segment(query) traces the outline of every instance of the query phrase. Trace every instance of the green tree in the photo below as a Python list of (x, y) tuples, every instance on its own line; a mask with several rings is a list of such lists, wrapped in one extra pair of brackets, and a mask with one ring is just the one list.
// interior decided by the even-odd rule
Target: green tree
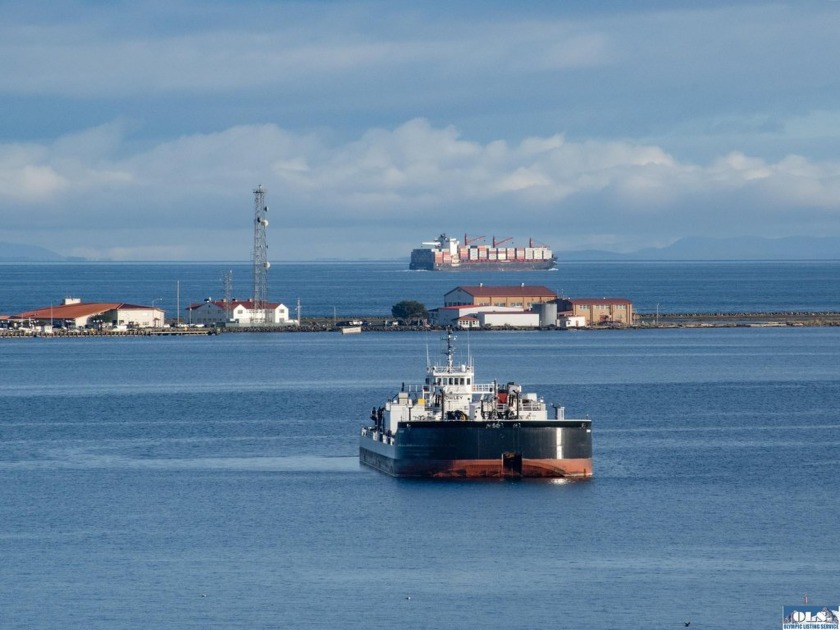
[(391, 313), (394, 318), (407, 321), (424, 321), (428, 319), (428, 312), (424, 304), (416, 301), (408, 300), (403, 300), (392, 306)]

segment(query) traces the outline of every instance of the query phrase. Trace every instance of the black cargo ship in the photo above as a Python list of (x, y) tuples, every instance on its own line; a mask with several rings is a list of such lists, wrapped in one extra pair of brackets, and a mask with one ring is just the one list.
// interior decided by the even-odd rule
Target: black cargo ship
[(436, 240), (420, 243), (423, 247), (412, 250), (410, 260), (410, 269), (434, 271), (539, 270), (553, 269), (556, 265), (556, 258), (548, 246), (535, 244), (531, 238), (527, 247), (516, 247), (510, 242), (512, 238), (497, 239), (493, 236), (491, 245), (482, 244), (483, 236), (471, 238), (465, 234), (463, 243), (442, 233)]
[(511, 382), (482, 384), (475, 383), (472, 361), (457, 366), (453, 360), (453, 334), (446, 334), (445, 365), (428, 365), (424, 383), (420, 386), (403, 388), (383, 406), (372, 410), (370, 425), (362, 429), (360, 439), (360, 463), (397, 477), (455, 477), (476, 478), (513, 477), (584, 478), (592, 476), (592, 454), (591, 421), (587, 419), (565, 419), (562, 407), (554, 406), (554, 418), (549, 419), (545, 402), (533, 393), (523, 393), (521, 386)]

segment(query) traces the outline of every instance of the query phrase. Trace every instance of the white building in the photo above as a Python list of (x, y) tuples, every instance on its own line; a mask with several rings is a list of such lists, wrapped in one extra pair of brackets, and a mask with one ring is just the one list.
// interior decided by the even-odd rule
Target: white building
[(585, 328), (587, 325), (585, 317), (581, 316), (564, 316), (558, 318), (558, 324), (560, 328), (568, 329), (569, 328)]
[(472, 329), (479, 328), (480, 322), (478, 318), (473, 315), (463, 315), (465, 316), (458, 317), (455, 321), (455, 327), (459, 329)]
[[(430, 320), (433, 325), (442, 326), (457, 326), (459, 321), (463, 318), (472, 316), (477, 323), (479, 313), (488, 311), (495, 312), (522, 312), (522, 308), (510, 307), (498, 307), (483, 305), (462, 305), (460, 306), (444, 306), (430, 311)], [(460, 327), (466, 327), (463, 323)], [(469, 327), (475, 327), (474, 324)]]
[(208, 325), (222, 323), (230, 323), (242, 325), (248, 325), (258, 322), (270, 325), (292, 325), (297, 324), (296, 320), (289, 319), (289, 312), (287, 307), (280, 303), (265, 303), (262, 315), (254, 311), (253, 301), (245, 301), (233, 300), (229, 302), (223, 300), (215, 301), (209, 299), (202, 303), (188, 306), (188, 323)]
[(433, 325), (442, 326), (451, 326), (459, 328), (486, 328), (497, 327), (540, 328), (540, 315), (537, 311), (524, 310), (520, 308), (491, 306), (487, 305), (479, 306), (472, 306), (446, 306), (430, 311), (430, 317)]
[(491, 311), (483, 311), (478, 313), (479, 324), (481, 328), (503, 327), (526, 328), (538, 328), (540, 325), (540, 318), (539, 313), (531, 311), (502, 311), (495, 309)]

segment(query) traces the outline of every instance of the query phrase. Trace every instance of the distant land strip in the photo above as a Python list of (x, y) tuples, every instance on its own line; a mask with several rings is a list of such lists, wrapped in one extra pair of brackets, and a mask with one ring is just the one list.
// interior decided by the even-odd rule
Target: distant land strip
[[(584, 330), (675, 328), (770, 327), (811, 327), (840, 326), (840, 312), (828, 311), (818, 312), (727, 312), (705, 313), (637, 313), (634, 326), (604, 325), (593, 326)], [(340, 331), (342, 327), (335, 325), (331, 318), (303, 318), (301, 325), (223, 328), (180, 328), (113, 330), (71, 330), (57, 329), (50, 333), (19, 329), (0, 330), (0, 338), (67, 337), (174, 336), (214, 335), (241, 332), (279, 333)], [(404, 325), (400, 326), (386, 325), (389, 318), (377, 317), (362, 318), (366, 323), (362, 330), (375, 332), (443, 330), (445, 328), (419, 325)], [(517, 330), (512, 327), (495, 327), (490, 329), (479, 329), (472, 332), (489, 332), (501, 330)], [(557, 330), (552, 326), (541, 330)], [(521, 330), (536, 330), (530, 327)]]

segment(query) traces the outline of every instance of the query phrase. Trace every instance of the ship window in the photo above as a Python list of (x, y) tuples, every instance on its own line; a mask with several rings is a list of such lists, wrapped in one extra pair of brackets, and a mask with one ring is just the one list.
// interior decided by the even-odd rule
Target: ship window
[(469, 376), (466, 380), (466, 384), (469, 385), (470, 385), (470, 380)]

